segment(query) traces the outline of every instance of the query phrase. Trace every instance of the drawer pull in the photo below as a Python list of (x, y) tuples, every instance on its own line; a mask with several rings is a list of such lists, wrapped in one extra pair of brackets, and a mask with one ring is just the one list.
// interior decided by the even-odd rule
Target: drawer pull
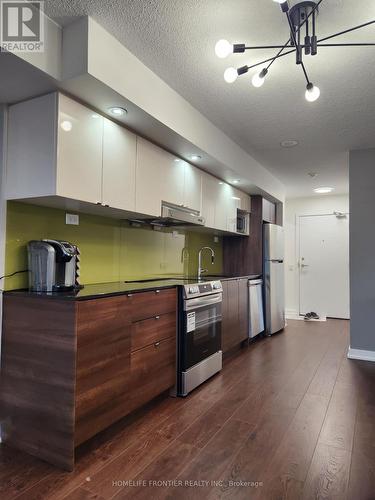
[(160, 318), (160, 316), (155, 316), (155, 320), (159, 320)]
[(158, 294), (160, 293), (160, 290), (155, 290), (155, 293)]
[(158, 342), (154, 343), (155, 348), (159, 347), (160, 343), (161, 342)]
[(131, 294), (127, 294), (127, 297), (131, 298), (133, 295), (134, 294), (129, 293)]

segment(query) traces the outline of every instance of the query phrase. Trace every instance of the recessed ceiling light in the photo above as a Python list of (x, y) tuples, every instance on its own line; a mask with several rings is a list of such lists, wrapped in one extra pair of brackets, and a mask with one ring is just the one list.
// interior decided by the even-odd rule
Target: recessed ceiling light
[(180, 162), (181, 160), (179, 158), (175, 158), (174, 161), (175, 162)]
[(221, 181), (220, 180), (219, 185), (223, 185), (225, 183)]
[(112, 107), (108, 109), (109, 113), (115, 116), (122, 116), (127, 114), (128, 112), (125, 108), (117, 107)]
[(290, 140), (285, 140), (280, 143), (281, 147), (286, 148), (291, 148), (295, 147), (299, 144), (297, 140), (293, 139), (288, 139)]
[(239, 184), (240, 182), (240, 180), (238, 179), (234, 180), (231, 182), (234, 184)]
[(191, 156), (191, 160), (196, 161), (200, 160), (202, 157), (199, 155), (194, 154), (194, 155)]
[(92, 118), (96, 119), (100, 118), (100, 115), (96, 113), (94, 113), (93, 115), (92, 113)]
[(318, 194), (325, 194), (330, 193), (335, 189), (331, 187), (319, 187), (314, 189), (314, 192)]
[(63, 120), (65, 121), (62, 121), (60, 126), (64, 131), (69, 132), (72, 130), (73, 126), (72, 122), (68, 120)]

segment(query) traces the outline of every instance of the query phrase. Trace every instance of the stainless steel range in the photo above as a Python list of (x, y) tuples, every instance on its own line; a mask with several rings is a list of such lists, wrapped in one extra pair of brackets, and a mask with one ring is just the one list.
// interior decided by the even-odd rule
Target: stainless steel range
[(185, 396), (209, 378), (222, 369), (221, 331), (222, 311), (222, 286), (220, 281), (207, 281), (190, 284), (186, 284), (181, 288), (180, 301), (180, 310), (178, 344), (178, 358), (177, 395)]

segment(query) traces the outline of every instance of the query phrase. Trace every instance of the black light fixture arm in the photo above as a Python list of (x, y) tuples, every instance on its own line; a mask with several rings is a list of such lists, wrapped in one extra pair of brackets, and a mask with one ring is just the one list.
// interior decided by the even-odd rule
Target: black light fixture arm
[(323, 42), (325, 41), (350, 32), (357, 30), (375, 23), (375, 19), (371, 21), (367, 22), (357, 26), (345, 30), (328, 36), (319, 40), (318, 39), (318, 43)]
[[(291, 31), (291, 35), (293, 40), (293, 42), (296, 48), (296, 53), (297, 57), (296, 60), (297, 64), (301, 65), (304, 75), (308, 85), (310, 84), (310, 80), (308, 76), (307, 71), (303, 62), (302, 57), (302, 51), (301, 46), (298, 39), (298, 41), (297, 41), (295, 33), (295, 29), (292, 22), (288, 11), (287, 10), (286, 14)], [(300, 26), (298, 29), (298, 33), (300, 33)]]

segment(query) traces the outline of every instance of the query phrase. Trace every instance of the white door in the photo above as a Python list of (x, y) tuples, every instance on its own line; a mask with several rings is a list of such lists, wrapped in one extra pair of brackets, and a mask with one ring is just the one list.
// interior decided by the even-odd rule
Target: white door
[(299, 216), (300, 244), (299, 254), (300, 274), (300, 314), (315, 311), (322, 317), (349, 319), (350, 315), (349, 304), (349, 215), (331, 215)]

